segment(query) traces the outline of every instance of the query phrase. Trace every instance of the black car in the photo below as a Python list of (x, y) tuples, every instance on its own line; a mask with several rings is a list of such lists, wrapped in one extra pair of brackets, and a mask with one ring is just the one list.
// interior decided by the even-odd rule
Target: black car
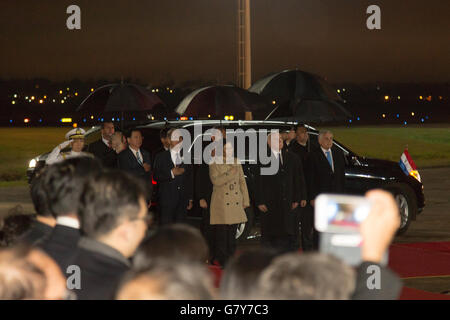
[[(399, 206), (401, 215), (401, 223), (398, 233), (403, 234), (409, 226), (411, 220), (415, 220), (417, 215), (423, 210), (425, 203), (422, 183), (412, 176), (405, 175), (397, 162), (360, 157), (335, 139), (334, 144), (344, 152), (346, 165), (345, 170), (345, 183), (346, 193), (353, 194), (363, 194), (370, 189), (380, 188), (390, 191), (394, 196)], [(191, 135), (191, 149), (197, 143), (201, 143), (203, 149), (211, 139), (204, 136), (210, 134), (204, 131), (220, 125), (226, 129), (243, 130), (253, 129), (259, 134), (267, 130), (276, 129), (282, 131), (288, 130), (297, 123), (277, 121), (249, 121), (245, 120), (231, 121), (209, 120), (197, 121), (158, 121), (138, 126), (144, 135), (143, 148), (149, 151), (160, 149), (159, 131), (166, 127), (187, 129)], [(258, 160), (246, 153), (245, 159), (241, 159), (251, 200), (252, 200), (254, 176), (253, 172)], [(241, 225), (238, 229), (237, 237), (246, 239), (252, 227), (258, 220), (258, 209), (252, 206), (246, 210), (248, 222)], [(99, 127), (94, 127), (86, 133), (86, 143), (88, 144), (100, 138)], [(35, 168), (45, 164), (46, 153), (32, 160), (34, 167), (29, 167), (28, 176), (32, 176)], [(310, 139), (310, 143), (318, 145), (317, 139), (319, 131), (307, 126)], [(188, 215), (192, 217), (201, 218), (200, 209), (195, 206)], [(250, 141), (246, 140), (246, 146), (245, 150), (249, 150)]]

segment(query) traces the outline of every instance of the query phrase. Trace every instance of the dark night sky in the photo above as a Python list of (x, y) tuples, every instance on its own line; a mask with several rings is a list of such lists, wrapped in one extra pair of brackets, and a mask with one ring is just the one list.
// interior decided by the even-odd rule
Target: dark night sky
[[(131, 0), (127, 1), (99, 0), (29, 0), (0, 1), (0, 77), (45, 77), (56, 80), (96, 78), (118, 78), (122, 76), (142, 79), (151, 83), (172, 79), (179, 82), (191, 79), (216, 79), (223, 82), (235, 80), (236, 62), (236, 0)], [(251, 0), (253, 81), (271, 72), (296, 67), (325, 76), (331, 81), (413, 81), (450, 81), (450, 24), (449, 20), (450, 0), (387, 0), (383, 1), (345, 0)], [(378, 4), (382, 11), (382, 31), (370, 31), (366, 29), (366, 7), (371, 4)], [(66, 7), (74, 3), (81, 7), (82, 30), (70, 32), (66, 27)]]

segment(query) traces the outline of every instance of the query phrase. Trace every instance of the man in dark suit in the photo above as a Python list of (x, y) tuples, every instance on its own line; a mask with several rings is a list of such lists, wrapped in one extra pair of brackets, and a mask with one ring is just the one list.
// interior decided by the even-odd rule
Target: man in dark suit
[(147, 205), (145, 199), (145, 188), (140, 180), (124, 172), (118, 171), (112, 171), (104, 173), (88, 182), (80, 199), (80, 220), (83, 236), (80, 240), (76, 254), (72, 258), (70, 264), (78, 267), (80, 271), (80, 286), (72, 289), (76, 294), (79, 300), (104, 299), (113, 299), (117, 288), (123, 276), (130, 268), (130, 260), (144, 237), (148, 226), (149, 216), (147, 212)]
[[(283, 150), (283, 142), (278, 133), (271, 133), (268, 138), (268, 144), (270, 148), (270, 154), (271, 160), (268, 165), (262, 165), (256, 174), (255, 189), (255, 201), (258, 208), (261, 212), (261, 233), (263, 246), (271, 247), (281, 253), (292, 250), (291, 243), (292, 236), (295, 235), (298, 225), (295, 211), (302, 199), (301, 195), (302, 193), (299, 181), (298, 159), (296, 155)], [(263, 172), (264, 168), (268, 169), (271, 165), (277, 172)], [(278, 166), (274, 166), (277, 162)]]
[(115, 131), (114, 124), (111, 122), (103, 122), (101, 125), (101, 139), (95, 142), (91, 143), (88, 147), (88, 152), (92, 153), (96, 157), (101, 160), (103, 166), (107, 168), (117, 168), (117, 159), (116, 152), (112, 148), (111, 142), (112, 136)]
[(79, 201), (80, 196), (83, 191), (84, 184), (89, 177), (94, 176), (99, 173), (102, 169), (100, 161), (94, 158), (82, 157), (77, 157), (66, 160), (60, 163), (54, 164), (47, 168), (48, 172), (45, 174), (43, 184), (47, 197), (49, 208), (52, 213), (56, 218), (56, 224), (48, 239), (38, 245), (50, 256), (55, 260), (60, 267), (64, 275), (68, 275), (66, 273), (69, 262), (74, 253), (80, 237), (78, 213)]
[[(289, 144), (289, 151), (295, 153), (301, 160), (301, 175), (305, 182), (306, 186), (310, 186), (311, 182), (309, 163), (309, 154), (311, 146), (307, 129), (304, 125), (300, 124), (295, 127), (296, 138)], [(299, 209), (300, 210), (299, 219), (301, 223), (301, 243), (303, 251), (309, 251), (313, 249), (313, 225), (314, 211), (310, 203), (311, 199), (309, 187), (306, 187), (306, 205)]]
[(152, 193), (151, 168), (151, 160), (149, 152), (141, 148), (143, 140), (142, 133), (137, 129), (130, 129), (125, 135), (127, 139), (128, 147), (118, 155), (118, 165), (119, 169), (123, 170), (133, 175), (141, 180), (145, 185), (147, 192), (147, 201), (150, 202)]
[[(310, 203), (314, 208), (314, 200), (320, 193), (343, 193), (345, 190), (344, 186), (345, 182), (345, 160), (343, 152), (337, 147), (333, 145), (333, 135), (331, 131), (326, 130), (320, 132), (318, 137), (319, 147), (312, 148), (309, 160), (310, 183), (309, 187), (310, 191)], [(317, 231), (314, 231), (313, 239), (315, 249), (318, 249), (318, 236)]]
[(183, 156), (189, 156), (182, 154), (182, 143), (183, 139), (179, 129), (171, 129), (168, 134), (171, 146), (169, 150), (161, 152), (156, 156), (154, 172), (154, 178), (158, 184), (158, 197), (161, 213), (161, 224), (179, 223), (185, 221), (186, 211), (191, 209), (193, 205), (193, 171), (189, 159), (183, 159)]
[(166, 151), (170, 149), (170, 140), (168, 136), (169, 128), (164, 128), (160, 130), (160, 136), (161, 146), (155, 150), (152, 150), (152, 167), (154, 167), (154, 162), (158, 153)]

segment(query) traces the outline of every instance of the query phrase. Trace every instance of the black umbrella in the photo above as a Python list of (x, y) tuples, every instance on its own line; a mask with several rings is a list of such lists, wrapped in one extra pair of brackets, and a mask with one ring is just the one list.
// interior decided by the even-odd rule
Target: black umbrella
[(123, 120), (124, 116), (128, 116), (132, 113), (142, 114), (143, 113), (165, 113), (165, 105), (161, 99), (155, 94), (151, 92), (147, 89), (135, 84), (121, 83), (119, 84), (111, 84), (105, 85), (97, 89), (88, 96), (80, 105), (76, 111), (86, 113), (98, 115), (99, 114), (120, 114), (121, 120)]
[(323, 79), (316, 75), (298, 70), (287, 70), (282, 72), (270, 75), (256, 82), (249, 90), (259, 94), (266, 98), (274, 101), (275, 107), (269, 117), (281, 119), (288, 119), (292, 120), (294, 117), (302, 121), (315, 122), (341, 121), (350, 118), (351, 114), (342, 106), (343, 100), (329, 84)]
[(200, 118), (213, 117), (222, 117), (226, 115), (235, 115), (244, 113), (247, 111), (255, 111), (263, 108), (267, 108), (266, 100), (257, 94), (248, 91), (238, 87), (225, 85), (223, 86), (213, 86), (201, 88), (194, 91), (185, 97), (178, 106), (175, 111), (180, 115), (193, 116)]

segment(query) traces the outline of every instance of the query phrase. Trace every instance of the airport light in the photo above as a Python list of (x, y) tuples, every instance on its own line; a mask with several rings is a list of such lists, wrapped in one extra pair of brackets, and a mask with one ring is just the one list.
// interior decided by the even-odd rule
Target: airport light
[(61, 118), (60, 122), (61, 121), (63, 123), (71, 123), (72, 122), (72, 118)]
[(29, 123), (30, 121), (30, 119), (29, 118), (25, 118), (24, 121), (24, 123)]

